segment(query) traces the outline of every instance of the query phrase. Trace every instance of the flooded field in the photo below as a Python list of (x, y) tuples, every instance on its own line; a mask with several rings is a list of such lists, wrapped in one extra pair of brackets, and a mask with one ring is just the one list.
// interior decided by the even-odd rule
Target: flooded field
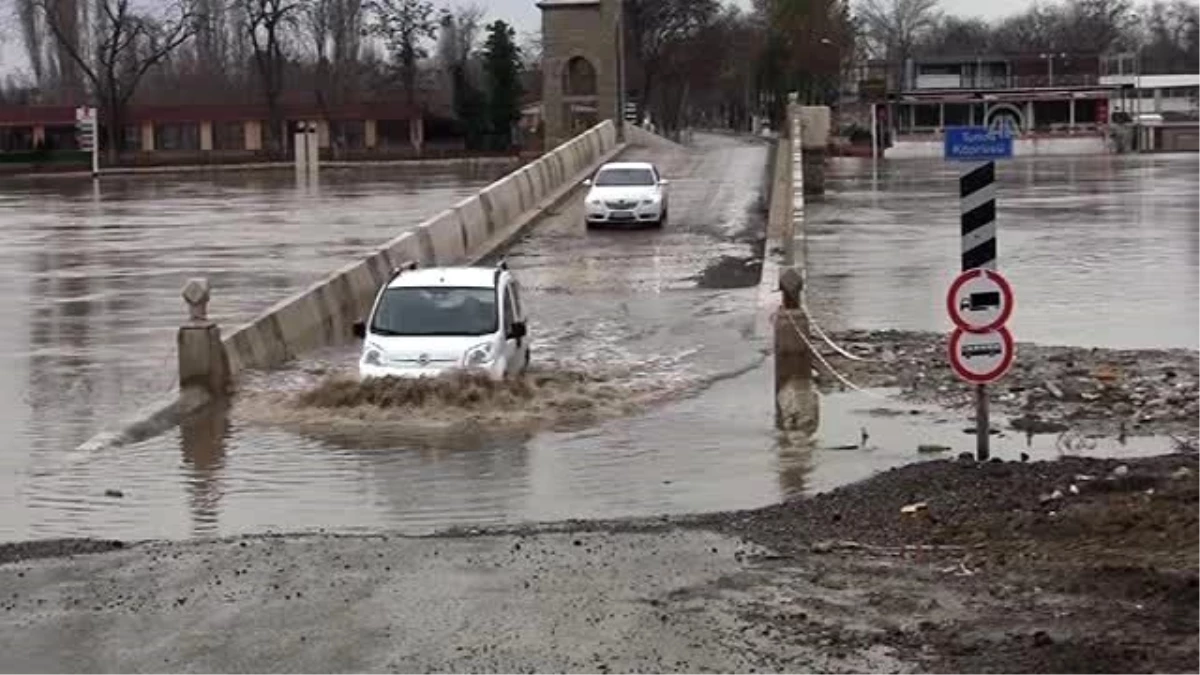
[[(1013, 284), (1018, 306), (1010, 325), (1018, 341), (1125, 348), (1200, 347), (1200, 228), (1200, 175), (1195, 154), (1150, 156), (1043, 157), (998, 163), (997, 195), (999, 268)], [(839, 159), (831, 163), (827, 196), (808, 205), (810, 304), (826, 327), (946, 331), (951, 327), (943, 305), (946, 290), (959, 269), (958, 165), (932, 160), (909, 160), (881, 163), (873, 174), (870, 160)]]
[(290, 172), (129, 176), (106, 178), (96, 190), (90, 180), (65, 178), (5, 179), (0, 182), (0, 342), (0, 364), (8, 375), (0, 390), (0, 419), (9, 436), (0, 454), (0, 510), (5, 513), (0, 531), (7, 533), (15, 515), (9, 505), (24, 502), (31, 479), (116, 417), (166, 393), (174, 371), (174, 330), (187, 315), (179, 291), (190, 276), (208, 276), (214, 287), (211, 311), (227, 327), (246, 319), (283, 297), (478, 189), (496, 175), (387, 169), (325, 170), (318, 185), (298, 185)]
[[(544, 419), (536, 413), (545, 400), (530, 401), (526, 424), (498, 424), (483, 411), (449, 407), (443, 418), (470, 417), (448, 436), (415, 431), (412, 410), (298, 412), (295, 400), (355, 371), (355, 350), (321, 352), (281, 372), (252, 377), (236, 405), (139, 445), (88, 453), (74, 452), (74, 443), (44, 441), (25, 455), (4, 458), (18, 470), (0, 494), (0, 540), (90, 535), (128, 538), (206, 536), (267, 531), (396, 529), (417, 534), (452, 527), (576, 518), (600, 518), (750, 508), (856, 481), (884, 468), (921, 460), (918, 445), (944, 446), (954, 453), (974, 448), (963, 413), (898, 401), (892, 390), (820, 395), (818, 431), (802, 444), (774, 434), (768, 343), (754, 333), (757, 296), (752, 268), (762, 220), (760, 192), (767, 147), (734, 139), (698, 137), (698, 148), (666, 152), (630, 151), (628, 158), (657, 161), (672, 182), (672, 220), (663, 232), (587, 232), (578, 201), (562, 206), (508, 253), (507, 260), (526, 288), (536, 367), (557, 375), (538, 392), (569, 408), (572, 395), (589, 397), (588, 419)], [(1091, 159), (1005, 168), (1002, 181), (1035, 172), (1001, 210), (1001, 265), (1017, 285), (1020, 340), (1058, 343), (1196, 347), (1196, 165), (1167, 158)], [(956, 232), (956, 203), (938, 206), (933, 193), (953, 192), (953, 172), (917, 163), (875, 180), (862, 165), (837, 164), (828, 200), (812, 207), (810, 304), (830, 329), (848, 326), (939, 329), (942, 288), (952, 275), (957, 239), (937, 232)], [(280, 228), (273, 241), (286, 242), (279, 295), (337, 266), (315, 248), (329, 245), (351, 257), (372, 240), (295, 246)], [(157, 325), (131, 344), (170, 359), (170, 330), (182, 312), (173, 278), (155, 297), (154, 314), (172, 314), (157, 324), (136, 318), (148, 308), (130, 308), (109, 332)], [(1152, 293), (1145, 269), (1136, 280), (1105, 287), (1096, 273), (1128, 273), (1119, 251), (1177, 276), (1162, 288), (1178, 313), (1122, 297), (1121, 292)], [(77, 349), (103, 374), (126, 345), (109, 336), (99, 349), (67, 336), (47, 342), (66, 354), (46, 357), (62, 373), (74, 372), (68, 355)], [(356, 185), (334, 213), (364, 222), (381, 219), (384, 184)], [(1097, 247), (1082, 224), (1072, 225), (1081, 266), (1075, 275), (1059, 276), (1070, 213), (1095, 212), (1089, 228), (1126, 244)], [(229, 246), (216, 255), (232, 274), (262, 281), (268, 243), (250, 243), (244, 256)], [(1001, 456), (1055, 457), (1062, 451), (1053, 437), (998, 436), (994, 451)], [(1088, 453), (1132, 457), (1172, 451), (1171, 439), (1141, 438), (1127, 444), (1097, 438)], [(1063, 309), (1082, 293), (1100, 293), (1109, 312), (1074, 314)], [(86, 397), (74, 414), (93, 430), (106, 412)], [(44, 407), (39, 423), (62, 435), (64, 408)], [(1037, 303), (1041, 277), (1058, 280), (1041, 295), (1061, 299), (1058, 315)], [(1024, 199), (1025, 221), (1010, 238), (1003, 223)], [(273, 219), (321, 220), (310, 206), (280, 215), (276, 204)], [(251, 313), (271, 301), (243, 290), (239, 306)], [(1043, 182), (1066, 194), (1060, 201), (1044, 197)], [(1163, 322), (1150, 331), (1137, 327), (1140, 320)], [(174, 246), (202, 255), (203, 244)], [(1045, 220), (1061, 224), (1044, 232), (1035, 225)], [(466, 186), (445, 187), (448, 201)], [(146, 228), (168, 227), (146, 215)], [(145, 202), (141, 209), (160, 211), (162, 203)]]

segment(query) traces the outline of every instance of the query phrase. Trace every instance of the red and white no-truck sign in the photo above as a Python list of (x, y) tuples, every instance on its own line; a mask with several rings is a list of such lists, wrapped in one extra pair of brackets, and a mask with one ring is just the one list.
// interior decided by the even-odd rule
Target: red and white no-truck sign
[(971, 332), (958, 328), (951, 336), (949, 347), (949, 356), (952, 367), (960, 378), (972, 384), (986, 384), (997, 381), (1007, 373), (1015, 359), (1015, 341), (1006, 327), (1002, 326), (986, 332)]
[(997, 272), (989, 269), (974, 269), (962, 273), (952, 284), (947, 295), (947, 307), (948, 313), (955, 326), (962, 330), (970, 332), (986, 332), (1004, 326), (1011, 317), (1014, 307), (1014, 296), (1011, 286), (1003, 276)]

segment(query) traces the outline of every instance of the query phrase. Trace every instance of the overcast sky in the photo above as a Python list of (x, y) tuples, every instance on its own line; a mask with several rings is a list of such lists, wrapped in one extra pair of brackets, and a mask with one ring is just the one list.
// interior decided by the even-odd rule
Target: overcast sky
[[(501, 19), (513, 23), (521, 37), (540, 30), (539, 10), (536, 5), (537, 0), (432, 0), (437, 6), (452, 6), (468, 4), (478, 4), (486, 7), (490, 20)], [(942, 11), (967, 16), (977, 16), (989, 19), (1005, 16), (1022, 10), (1032, 4), (1034, 0), (941, 0)], [(25, 65), (25, 60), (10, 19), (12, 12), (12, 0), (0, 0), (0, 73), (8, 72), (15, 67), (22, 69)], [(751, 0), (729, 0), (747, 6)]]

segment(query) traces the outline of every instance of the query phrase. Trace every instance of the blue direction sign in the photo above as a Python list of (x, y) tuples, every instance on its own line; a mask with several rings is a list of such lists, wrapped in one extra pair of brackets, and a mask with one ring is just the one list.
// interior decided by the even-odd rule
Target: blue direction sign
[(946, 160), (979, 162), (1001, 159), (1009, 159), (1013, 157), (1013, 138), (1010, 134), (981, 127), (948, 127), (945, 131), (944, 156)]

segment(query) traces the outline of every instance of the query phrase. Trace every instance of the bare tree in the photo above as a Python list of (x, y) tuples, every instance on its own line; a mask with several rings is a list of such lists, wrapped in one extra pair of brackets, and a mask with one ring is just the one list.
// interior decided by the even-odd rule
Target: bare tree
[(468, 61), (478, 42), (483, 19), (487, 13), (480, 5), (469, 5), (443, 11), (439, 19), (439, 31), (437, 51), (437, 59), (441, 68), (448, 70), (456, 66), (462, 66)]
[(296, 15), (302, 6), (298, 0), (239, 0), (242, 6), (244, 29), (249, 39), (255, 65), (268, 111), (268, 123), (267, 140), (270, 153), (279, 154), (283, 149), (283, 119), (281, 103), (287, 57), (284, 46), (287, 31), (295, 25), (298, 19)]
[(422, 42), (436, 37), (437, 24), (432, 3), (427, 0), (372, 0), (369, 6), (373, 13), (372, 31), (383, 39), (392, 58), (398, 69), (407, 100), (411, 105), (416, 99), (418, 61), (429, 56)]
[(121, 146), (127, 107), (148, 71), (160, 63), (192, 37), (196, 29), (196, 15), (189, 6), (175, 3), (160, 7), (157, 14), (142, 13), (131, 8), (131, 0), (97, 0), (90, 49), (83, 49), (74, 14), (69, 16), (75, 5), (74, 0), (36, 0), (45, 15), (48, 28), (57, 43), (88, 81), (99, 106), (106, 128), (107, 152), (110, 161), (115, 161)]
[[(626, 28), (630, 47), (640, 63), (642, 100), (649, 106), (654, 99), (657, 81), (666, 53), (676, 46), (693, 38), (706, 26), (712, 23), (718, 15), (721, 4), (715, 0), (625, 0)], [(656, 107), (663, 113), (664, 103)]]
[(303, 11), (303, 22), (315, 51), (316, 67), (314, 93), (324, 118), (330, 126), (334, 151), (345, 145), (344, 131), (333, 124), (331, 117), (331, 107), (342, 103), (355, 95), (358, 88), (358, 71), (363, 23), (363, 0), (309, 0)]
[(868, 38), (877, 53), (887, 59), (895, 70), (896, 86), (902, 86), (905, 62), (912, 57), (916, 46), (936, 27), (940, 16), (938, 0), (862, 0), (859, 10), (859, 15)]

